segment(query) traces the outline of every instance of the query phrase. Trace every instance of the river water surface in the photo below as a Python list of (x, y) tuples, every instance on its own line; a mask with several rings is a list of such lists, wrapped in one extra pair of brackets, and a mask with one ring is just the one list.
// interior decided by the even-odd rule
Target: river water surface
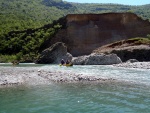
[(25, 68), (32, 68), (44, 70), (55, 71), (61, 71), (71, 73), (77, 73), (89, 76), (93, 75), (97, 75), (103, 78), (110, 78), (118, 80), (116, 82), (94, 83), (56, 83), (48, 85), (24, 86), (20, 86), (4, 88), (0, 88), (0, 113), (149, 113), (150, 111), (150, 70), (142, 69), (133, 69), (121, 68), (110, 66), (82, 66), (64, 67), (60, 67), (56, 65), (43, 65), (35, 66), (33, 65), (29, 67), (28, 65), (21, 65)]

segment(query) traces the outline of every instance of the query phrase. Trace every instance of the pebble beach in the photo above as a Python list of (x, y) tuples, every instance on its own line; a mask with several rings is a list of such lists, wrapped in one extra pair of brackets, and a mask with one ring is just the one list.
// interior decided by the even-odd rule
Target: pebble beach
[(135, 62), (133, 63), (127, 62), (125, 63), (115, 64), (112, 66), (120, 67), (131, 68), (135, 68), (146, 69), (150, 69), (150, 62)]
[[(70, 73), (59, 71), (51, 71), (38, 68), (33, 67), (29, 68), (19, 67), (7, 67), (1, 66), (0, 69), (0, 87), (16, 85), (38, 85), (43, 84), (60, 83), (64, 82), (69, 83), (87, 82), (111, 82), (116, 80), (114, 79), (106, 79), (102, 78), (99, 76), (87, 76), (83, 74)], [(113, 66), (117, 67), (130, 68), (131, 68), (150, 69), (150, 62), (137, 62), (133, 63), (128, 63), (114, 64)]]
[(38, 85), (43, 84), (60, 83), (64, 82), (68, 83), (87, 82), (100, 82), (111, 81), (114, 79), (104, 79), (99, 77), (101, 76), (87, 76), (80, 74), (71, 73), (67, 73), (59, 71), (50, 71), (34, 68), (25, 68), (21, 67), (17, 68), (13, 67), (1, 67), (0, 70), (0, 85), (1, 87), (5, 86), (22, 85)]

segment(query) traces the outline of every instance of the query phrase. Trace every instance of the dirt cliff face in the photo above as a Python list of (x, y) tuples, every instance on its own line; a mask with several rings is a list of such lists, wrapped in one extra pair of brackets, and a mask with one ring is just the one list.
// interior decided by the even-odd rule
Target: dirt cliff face
[(71, 14), (66, 16), (66, 29), (64, 29), (60, 30), (53, 40), (52, 42), (60, 41), (64, 42), (67, 46), (68, 47), (68, 51), (74, 56), (78, 56), (82, 55), (89, 54), (95, 49), (103, 45), (111, 43), (117, 41), (130, 38), (136, 37), (140, 37), (145, 36), (150, 33), (150, 24), (147, 20), (143, 20), (136, 15), (132, 13), (107, 13), (105, 14)]

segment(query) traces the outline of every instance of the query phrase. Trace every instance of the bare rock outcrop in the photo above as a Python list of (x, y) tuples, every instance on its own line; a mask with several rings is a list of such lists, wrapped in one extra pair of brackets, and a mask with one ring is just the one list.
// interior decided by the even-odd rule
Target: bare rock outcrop
[(150, 61), (150, 56), (149, 58), (150, 54), (150, 46), (148, 45), (140, 45), (136, 46), (131, 46), (122, 48), (114, 49), (110, 52), (116, 54), (122, 59), (123, 63), (124, 62), (130, 59), (135, 59), (139, 61)]
[(64, 43), (60, 42), (58, 42), (52, 45), (52, 46), (48, 48), (43, 51), (42, 52), (39, 57), (37, 61), (36, 62), (36, 63), (45, 64), (49, 64), (53, 63), (51, 64), (56, 64), (60, 63), (61, 59), (67, 60), (67, 59), (71, 61), (72, 60), (72, 56), (71, 54), (67, 52), (67, 48)]
[(150, 45), (142, 45), (144, 44), (138, 45), (134, 45), (126, 43), (124, 44), (120, 44), (122, 45), (116, 44), (116, 46), (104, 46), (97, 49), (92, 52), (97, 53), (102, 53), (113, 54), (111, 53), (117, 54), (118, 58), (119, 56), (123, 62), (125, 62), (129, 60), (130, 59), (136, 59), (136, 60), (141, 62), (144, 61), (150, 61)]
[(79, 65), (106, 65), (117, 64), (122, 62), (120, 58), (115, 54), (107, 54), (109, 55), (103, 54), (99, 54), (91, 53), (93, 54), (78, 57), (74, 58), (72, 62), (74, 63), (72, 64)]
[(125, 62), (129, 63), (140, 62), (138, 60), (134, 59), (130, 59)]
[(64, 42), (68, 48), (68, 52), (72, 54), (74, 56), (78, 56), (91, 54), (93, 50), (106, 44), (112, 43), (117, 41), (131, 38), (136, 37), (144, 37), (148, 35), (146, 34), (150, 34), (150, 22), (147, 20), (143, 20), (135, 14), (131, 13), (106, 13), (104, 14), (70, 14), (66, 16), (65, 21), (66, 27), (65, 27), (59, 31), (51, 41), (50, 43), (53, 44), (59, 41)]

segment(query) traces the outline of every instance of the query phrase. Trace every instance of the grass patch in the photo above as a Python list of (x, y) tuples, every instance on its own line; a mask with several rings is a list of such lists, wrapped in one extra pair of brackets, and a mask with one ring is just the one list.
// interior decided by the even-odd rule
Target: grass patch
[(129, 42), (131, 42), (135, 44), (150, 44), (150, 38), (146, 38), (138, 37), (137, 38), (133, 38), (126, 40), (127, 44)]
[(138, 45), (142, 44), (146, 45), (150, 45), (150, 38), (137, 37), (135, 38), (131, 38), (126, 40), (116, 41), (116, 42), (105, 45), (104, 47), (113, 47), (111, 48), (118, 46), (120, 46), (124, 44), (128, 44), (132, 45), (130, 44), (134, 45)]

